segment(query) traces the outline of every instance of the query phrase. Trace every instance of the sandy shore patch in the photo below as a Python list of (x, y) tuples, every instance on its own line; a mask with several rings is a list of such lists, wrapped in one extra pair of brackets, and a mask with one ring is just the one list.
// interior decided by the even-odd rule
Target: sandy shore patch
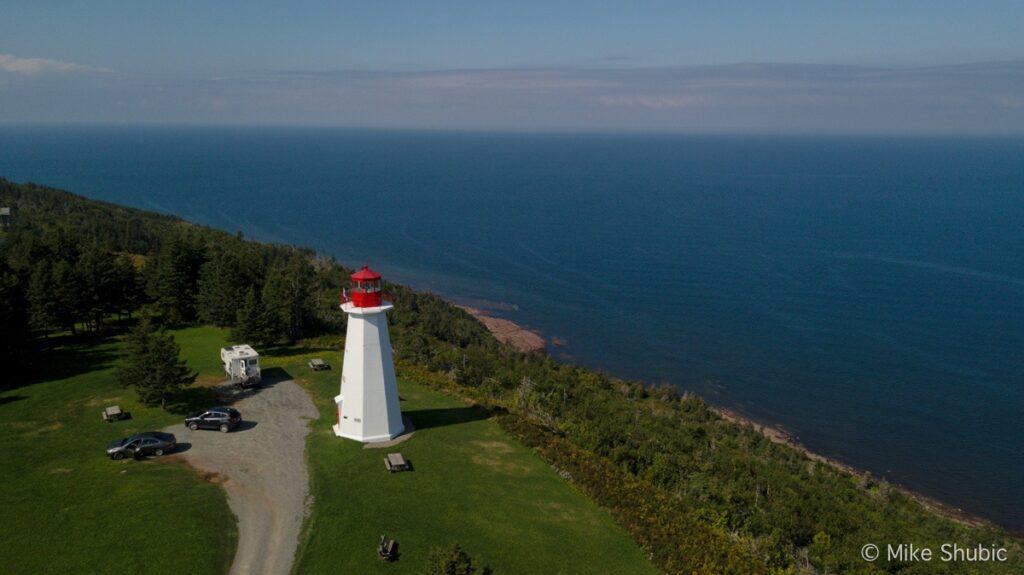
[(520, 351), (527, 352), (546, 352), (546, 341), (540, 335), (509, 320), (490, 316), (486, 311), (472, 307), (459, 305), (458, 307), (466, 311), (481, 321), (490, 332), (500, 341)]

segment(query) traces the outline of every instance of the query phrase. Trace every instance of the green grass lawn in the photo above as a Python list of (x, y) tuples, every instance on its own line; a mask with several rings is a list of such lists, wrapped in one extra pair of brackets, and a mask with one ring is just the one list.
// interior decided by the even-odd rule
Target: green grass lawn
[[(339, 348), (301, 355), (269, 358), (265, 365), (279, 365), (309, 390), (321, 413), (308, 442), (314, 500), (312, 515), (307, 523), (296, 567), (296, 573), (422, 573), (432, 547), (456, 542), (499, 574), (544, 573), (656, 573), (626, 532), (615, 524), (610, 514), (576, 491), (530, 450), (515, 442), (482, 412), (451, 397), (408, 381), (400, 381), (403, 412), (412, 418), (416, 427), (414, 437), (390, 449), (363, 449), (361, 444), (335, 437), (331, 429), (336, 414), (332, 398), (338, 392), (341, 354)], [(400, 560), (386, 565), (377, 558), (375, 548), (380, 534), (399, 540)], [(411, 462), (415, 471), (391, 475), (385, 468), (382, 460), (388, 451), (401, 451)], [(332, 371), (313, 373), (304, 366), (308, 357), (321, 357), (333, 365)]]
[[(235, 549), (236, 525), (222, 490), (173, 459), (113, 462), (104, 455), (106, 443), (138, 431), (156, 430), (181, 420), (177, 415), (139, 405), (133, 392), (117, 385), (114, 369), (119, 340), (110, 339), (75, 344), (47, 353), (42, 381), (0, 393), (0, 558), (0, 572), (16, 574), (66, 573), (226, 573)], [(176, 333), (192, 365), (215, 369), (224, 332), (205, 328)], [(101, 408), (116, 403), (132, 413), (134, 419), (110, 424), (100, 421)]]
[[(308, 442), (314, 501), (296, 563), (296, 573), (421, 573), (431, 548), (456, 542), (499, 573), (656, 573), (625, 531), (615, 524), (610, 515), (574, 489), (528, 449), (515, 442), (481, 412), (449, 396), (408, 381), (401, 382), (402, 406), (418, 428), (413, 437), (395, 449), (411, 460), (415, 471), (391, 475), (383, 467), (384, 450), (365, 450), (355, 442), (335, 438), (331, 430), (340, 369), (340, 344), (323, 349), (285, 348), (264, 352), (264, 372), (285, 370), (310, 392), (321, 413)], [(138, 404), (134, 393), (117, 385), (114, 368), (120, 343), (119, 339), (70, 344), (48, 355), (42, 381), (0, 393), (0, 479), (4, 485), (0, 499), (0, 573), (225, 573), (235, 552), (236, 527), (222, 490), (172, 458), (113, 463), (102, 452), (108, 442), (138, 431), (159, 429), (180, 420), (180, 416)], [(227, 343), (226, 331), (205, 327), (175, 330), (175, 336), (191, 366), (200, 372), (200, 383), (220, 380), (219, 348)], [(385, 565), (375, 555), (376, 540), (383, 532), (400, 541), (399, 562)], [(109, 424), (100, 421), (101, 408), (114, 403), (133, 413), (133, 420)], [(334, 370), (312, 374), (304, 363), (315, 355), (331, 362)]]

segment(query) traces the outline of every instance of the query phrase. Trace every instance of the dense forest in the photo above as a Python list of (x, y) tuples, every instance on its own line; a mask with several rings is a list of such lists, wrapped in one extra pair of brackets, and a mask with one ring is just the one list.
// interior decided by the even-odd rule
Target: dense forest
[[(887, 482), (840, 470), (788, 446), (772, 442), (751, 426), (725, 420), (699, 397), (666, 386), (651, 387), (559, 362), (541, 355), (520, 353), (496, 341), (476, 319), (436, 296), (389, 283), (385, 288), (396, 307), (390, 318), (399, 373), (471, 399), (493, 410), (506, 430), (530, 446), (584, 492), (612, 511), (661, 570), (670, 573), (1023, 573), (1020, 543), (995, 527), (971, 527), (937, 515)], [(19, 377), (31, 378), (33, 366), (44, 360), (53, 334), (70, 332), (82, 338), (118, 330), (140, 318), (166, 325), (202, 323), (231, 327), (238, 341), (268, 346), (343, 333), (345, 319), (337, 300), (351, 273), (337, 262), (306, 249), (254, 242), (234, 234), (194, 225), (177, 218), (99, 202), (54, 189), (0, 180), (0, 206), (12, 207), (11, 225), (0, 235), (0, 361), (23, 370)], [(952, 541), (963, 546), (1011, 547), (1010, 564), (865, 562), (859, 553), (863, 544), (891, 542), (933, 546)]]

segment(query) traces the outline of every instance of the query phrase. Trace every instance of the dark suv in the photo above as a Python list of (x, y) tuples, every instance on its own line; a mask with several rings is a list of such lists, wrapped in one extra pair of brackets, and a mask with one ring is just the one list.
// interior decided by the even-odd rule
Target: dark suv
[(196, 430), (201, 428), (208, 429), (217, 429), (225, 433), (237, 427), (241, 421), (241, 415), (239, 411), (233, 408), (227, 407), (213, 407), (203, 412), (197, 413), (190, 416), (185, 419), (185, 423), (188, 428), (192, 430)]
[(111, 443), (107, 446), (106, 454), (116, 461), (130, 457), (139, 457), (150, 454), (159, 456), (173, 451), (176, 447), (176, 439), (173, 434), (158, 432), (144, 432)]

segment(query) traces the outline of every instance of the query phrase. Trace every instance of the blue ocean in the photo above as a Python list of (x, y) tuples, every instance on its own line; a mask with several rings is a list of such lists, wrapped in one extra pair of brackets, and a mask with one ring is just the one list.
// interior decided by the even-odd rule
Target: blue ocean
[(263, 240), (308, 245), (352, 265), (366, 262), (393, 279), (489, 310), (543, 333), (556, 356), (631, 379), (670, 383), (762, 422), (782, 426), (809, 448), (1013, 528), (1024, 528), (1024, 166), (1024, 139), (846, 137), (468, 134), (273, 128), (2, 127), (0, 131), (0, 177), (64, 188), (85, 196), (173, 214)]

